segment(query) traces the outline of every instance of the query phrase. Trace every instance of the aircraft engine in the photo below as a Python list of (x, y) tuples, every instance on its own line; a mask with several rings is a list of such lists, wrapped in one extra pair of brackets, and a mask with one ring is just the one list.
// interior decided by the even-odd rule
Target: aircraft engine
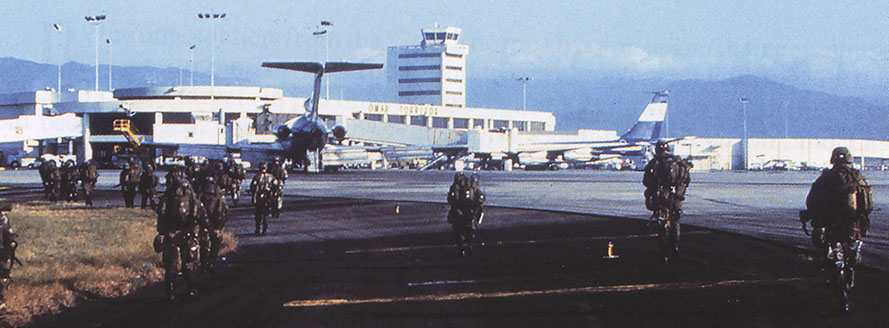
[(285, 141), (289, 140), (292, 131), (285, 125), (281, 125), (276, 129), (275, 134), (279, 141)]
[(332, 133), (336, 141), (340, 142), (346, 137), (347, 131), (344, 126), (340, 125), (333, 126)]

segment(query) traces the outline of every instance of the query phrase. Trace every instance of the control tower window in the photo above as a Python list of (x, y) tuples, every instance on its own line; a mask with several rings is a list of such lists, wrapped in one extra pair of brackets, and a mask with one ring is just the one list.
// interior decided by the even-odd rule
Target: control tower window
[(445, 40), (446, 33), (442, 32), (438, 32), (440, 33), (436, 33), (436, 40)]
[(425, 39), (428, 40), (434, 40), (435, 36), (434, 37), (434, 33), (425, 33)]

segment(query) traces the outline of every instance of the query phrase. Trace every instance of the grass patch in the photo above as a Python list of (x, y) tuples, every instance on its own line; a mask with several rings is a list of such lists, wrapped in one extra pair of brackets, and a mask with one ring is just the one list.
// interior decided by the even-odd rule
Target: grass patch
[[(152, 242), (156, 234), (156, 215), (153, 211), (128, 208), (88, 208), (75, 204), (34, 202), (17, 207), (8, 215), (14, 229), (19, 233), (17, 255), (25, 266), (16, 266), (12, 272), (12, 282), (6, 296), (10, 313), (4, 320), (15, 327), (27, 324), (33, 316), (54, 313), (85, 299), (122, 296), (164, 278), (160, 255), (153, 251)], [(221, 254), (233, 251), (237, 243), (233, 234), (226, 230)]]

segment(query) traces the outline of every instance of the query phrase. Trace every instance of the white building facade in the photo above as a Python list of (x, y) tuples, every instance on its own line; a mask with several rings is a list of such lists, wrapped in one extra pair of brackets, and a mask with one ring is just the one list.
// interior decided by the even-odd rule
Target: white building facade
[(390, 101), (397, 103), (419, 104), (461, 108), (466, 107), (466, 59), (470, 47), (458, 43), (461, 29), (454, 27), (421, 29), (423, 38), (420, 45), (406, 46), (394, 46), (388, 48), (387, 69), (387, 84), (390, 95)]

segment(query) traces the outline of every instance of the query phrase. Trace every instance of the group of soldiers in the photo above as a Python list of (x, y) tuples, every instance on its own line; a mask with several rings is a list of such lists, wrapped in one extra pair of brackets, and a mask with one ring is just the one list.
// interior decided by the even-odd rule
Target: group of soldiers
[(91, 160), (76, 166), (73, 161), (66, 161), (60, 169), (55, 161), (49, 160), (41, 163), (39, 171), (46, 198), (51, 201), (72, 201), (76, 200), (77, 195), (77, 182), (81, 181), (81, 192), (87, 205), (92, 206), (92, 192), (98, 179), (98, 172), (97, 167)]
[(174, 302), (177, 298), (174, 284), (176, 277), (182, 275), (190, 297), (198, 295), (194, 280), (195, 272), (213, 272), (223, 240), (223, 231), (227, 218), (228, 206), (225, 199), (227, 191), (234, 190), (235, 198), (239, 189), (231, 185), (240, 185), (245, 173), (240, 163), (215, 161), (210, 161), (205, 168), (191, 160), (184, 169), (174, 169), (165, 176), (166, 190), (160, 195), (156, 210), (158, 214), (157, 225), (157, 235), (153, 244), (156, 252), (162, 253), (162, 261), (165, 269), (164, 282), (168, 299)]
[[(800, 219), (807, 234), (806, 224), (810, 223), (812, 227), (811, 238), (817, 255), (816, 259), (823, 271), (832, 273), (831, 279), (838, 287), (846, 310), (850, 311), (855, 306), (851, 291), (855, 284), (855, 267), (861, 260), (862, 238), (867, 235), (870, 225), (869, 215), (873, 210), (873, 191), (860, 171), (852, 167), (853, 156), (847, 147), (838, 147), (832, 150), (830, 161), (832, 167), (824, 170), (812, 185), (806, 200), (806, 210), (800, 212)], [(666, 142), (660, 141), (655, 144), (655, 157), (646, 165), (643, 180), (646, 207), (653, 212), (652, 218), (656, 219), (661, 249), (666, 263), (679, 259), (679, 222), (686, 191), (690, 181), (689, 171), (691, 164), (670, 153)]]
[(7, 313), (7, 306), (5, 297), (5, 293), (11, 280), (10, 274), (12, 268), (15, 263), (22, 264), (16, 257), (15, 252), (18, 245), (17, 240), (17, 235), (12, 228), (6, 213), (12, 210), (11, 203), (0, 203), (0, 315)]

